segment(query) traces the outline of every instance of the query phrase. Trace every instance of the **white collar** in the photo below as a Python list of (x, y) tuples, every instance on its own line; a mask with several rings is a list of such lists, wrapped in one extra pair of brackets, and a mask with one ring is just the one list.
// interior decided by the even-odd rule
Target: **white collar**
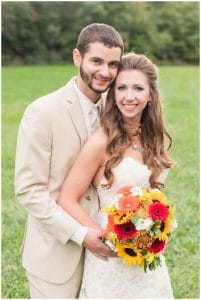
[(103, 98), (101, 94), (100, 97), (96, 103), (94, 103), (79, 89), (76, 83), (76, 76), (74, 79), (74, 85), (79, 101), (80, 104), (84, 113), (87, 115), (89, 114), (92, 108), (96, 107), (100, 108), (102, 103), (102, 100)]

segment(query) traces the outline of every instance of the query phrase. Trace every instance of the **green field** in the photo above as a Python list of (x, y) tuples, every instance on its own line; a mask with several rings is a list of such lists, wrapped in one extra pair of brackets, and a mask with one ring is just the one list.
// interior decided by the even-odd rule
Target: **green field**
[[(199, 298), (199, 66), (162, 66), (160, 70), (160, 86), (163, 98), (163, 106), (168, 127), (173, 137), (174, 143), (171, 152), (172, 158), (177, 161), (177, 167), (171, 171), (167, 180), (167, 193), (171, 202), (177, 204), (177, 217), (179, 226), (170, 239), (166, 252), (166, 258), (171, 278), (175, 298)], [(44, 95), (62, 86), (76, 71), (73, 66), (42, 66), (8, 67), (2, 68), (2, 293), (1, 298), (29, 298), (26, 279), (22, 266), (20, 248), (26, 216), (25, 212), (15, 199), (13, 187), (15, 148), (18, 125), (26, 106), (37, 97)]]

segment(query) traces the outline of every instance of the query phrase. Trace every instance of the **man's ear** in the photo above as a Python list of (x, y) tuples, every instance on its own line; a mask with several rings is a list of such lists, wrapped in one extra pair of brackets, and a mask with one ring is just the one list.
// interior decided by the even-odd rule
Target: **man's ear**
[(75, 66), (79, 68), (81, 64), (81, 56), (80, 51), (76, 48), (74, 49), (73, 50), (73, 59)]

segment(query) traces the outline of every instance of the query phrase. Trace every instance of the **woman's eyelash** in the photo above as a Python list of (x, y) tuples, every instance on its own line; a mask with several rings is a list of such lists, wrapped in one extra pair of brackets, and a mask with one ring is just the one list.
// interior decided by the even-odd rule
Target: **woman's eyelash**
[(140, 86), (136, 87), (136, 89), (140, 91), (144, 90), (144, 88), (142, 87), (138, 87)]
[(122, 90), (126, 87), (124, 86), (120, 86), (116, 88), (119, 90)]

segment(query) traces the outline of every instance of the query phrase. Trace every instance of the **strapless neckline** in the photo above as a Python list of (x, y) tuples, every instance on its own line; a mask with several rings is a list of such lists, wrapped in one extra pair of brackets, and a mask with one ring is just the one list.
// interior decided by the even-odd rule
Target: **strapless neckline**
[[(149, 171), (148, 166), (140, 162), (136, 159), (130, 156), (124, 156), (120, 162), (117, 166), (113, 168), (114, 176), (116, 172), (116, 170), (117, 170), (123, 166), (121, 165), (123, 165), (129, 161), (133, 164), (145, 170), (145, 172), (148, 172), (149, 174), (150, 170)], [(106, 183), (106, 180), (104, 176), (100, 179), (100, 180), (99, 184), (96, 187), (97, 189), (102, 188), (101, 185)]]
[(126, 159), (133, 161), (138, 164), (142, 166), (147, 168), (148, 169), (147, 165), (144, 164), (140, 162), (136, 159), (130, 156), (124, 156), (121, 162), (124, 160), (128, 160)]

